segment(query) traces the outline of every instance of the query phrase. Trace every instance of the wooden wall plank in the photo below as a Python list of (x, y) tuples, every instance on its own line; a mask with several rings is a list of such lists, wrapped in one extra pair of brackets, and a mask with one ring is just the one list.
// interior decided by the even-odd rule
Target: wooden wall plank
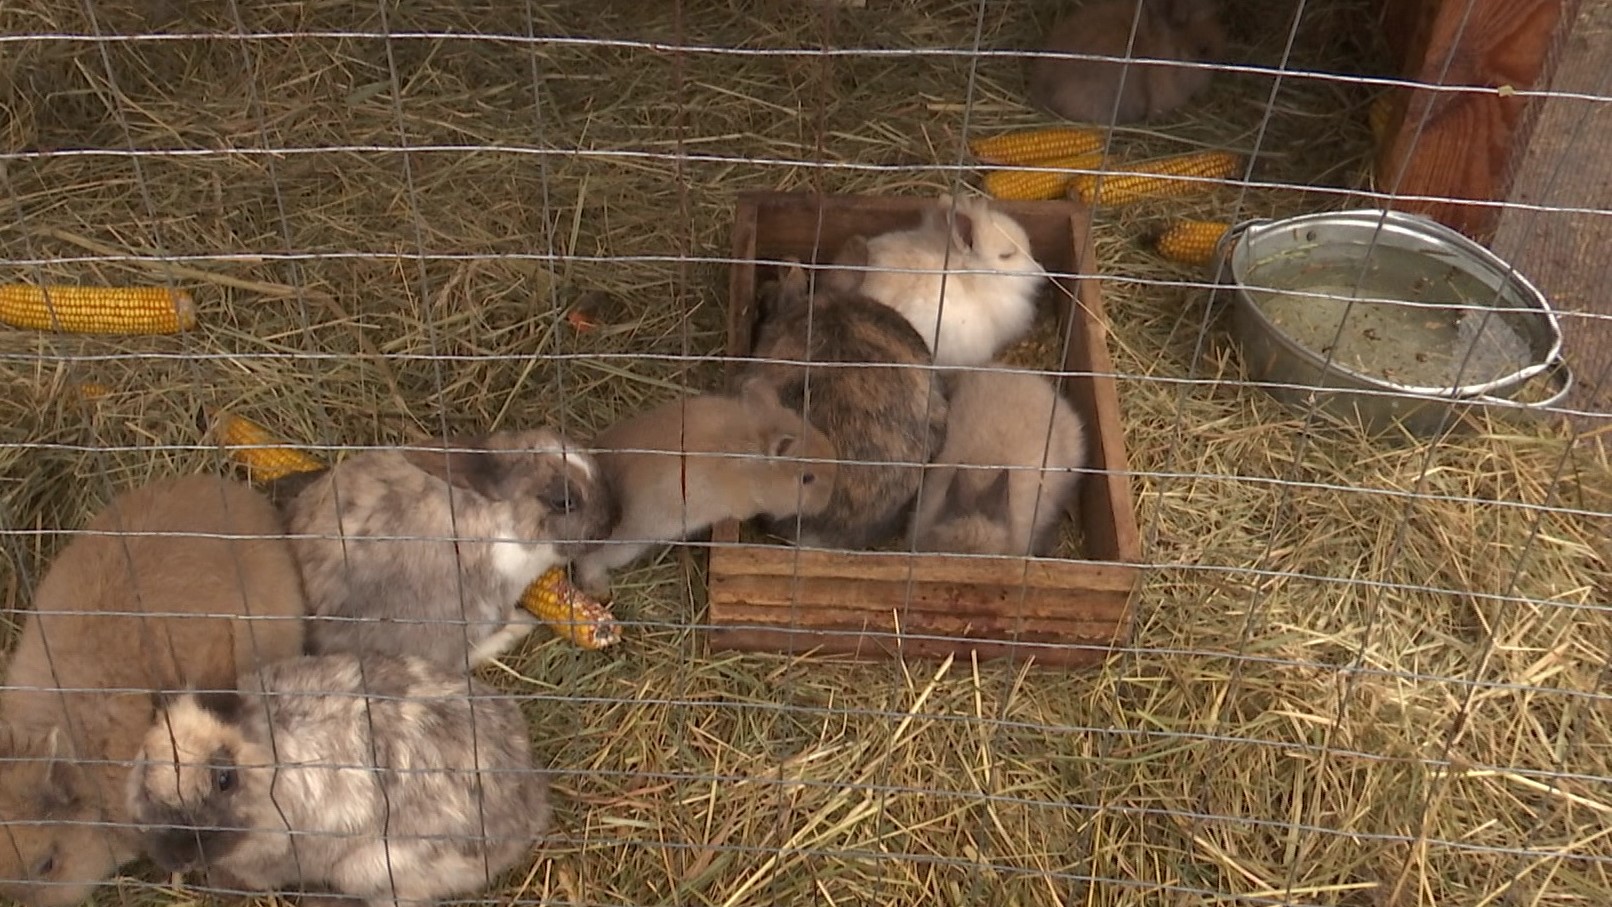
[[(1391, 203), (1393, 208), (1426, 214), (1485, 243), (1492, 237), (1500, 210), (1492, 206), (1467, 204), (1458, 200), (1503, 201), (1508, 197), (1518, 161), (1527, 147), (1537, 106), (1531, 99), (1494, 91), (1445, 91), (1422, 88), (1396, 91), (1385, 144), (1379, 150), (1376, 169), (1378, 190), (1411, 197)], [(1548, 86), (1557, 52), (1576, 13), (1579, 0), (1382, 0), (1381, 19), (1390, 44), (1404, 54), (1400, 76), (1428, 86), (1531, 89)]]

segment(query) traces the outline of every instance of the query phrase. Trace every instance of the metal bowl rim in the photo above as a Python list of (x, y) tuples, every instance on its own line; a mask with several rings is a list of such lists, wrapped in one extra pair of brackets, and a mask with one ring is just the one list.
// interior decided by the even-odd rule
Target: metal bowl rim
[[(1252, 221), (1235, 227), (1225, 250), (1226, 279), (1232, 286), (1237, 307), (1254, 315), (1262, 330), (1324, 374), (1334, 372), (1376, 390), (1410, 394), (1435, 399), (1464, 398), (1514, 390), (1554, 367), (1560, 358), (1563, 341), (1557, 316), (1545, 297), (1521, 272), (1491, 251), (1462, 234), (1430, 218), (1399, 211), (1365, 208), (1313, 213), (1272, 220)], [(1250, 298), (1243, 283), (1244, 259), (1237, 254), (1265, 234), (1316, 224), (1377, 226), (1390, 224), (1422, 233), (1426, 238), (1451, 244), (1457, 251), (1480, 260), (1507, 279), (1514, 280), (1524, 296), (1543, 317), (1550, 346), (1541, 360), (1495, 380), (1478, 384), (1434, 386), (1402, 384), (1358, 372), (1303, 345), (1267, 318), (1263, 310)]]

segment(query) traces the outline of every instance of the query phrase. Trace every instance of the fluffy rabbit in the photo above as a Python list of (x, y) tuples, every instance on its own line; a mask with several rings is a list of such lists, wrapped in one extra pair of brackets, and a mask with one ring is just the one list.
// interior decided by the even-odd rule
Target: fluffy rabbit
[(479, 666), (511, 649), (535, 626), (535, 618), (517, 606), (522, 590), (549, 568), (563, 564), (609, 532), (615, 517), (614, 503), (593, 459), (551, 430), (498, 433), (421, 448), (374, 450), (354, 455), (310, 481), (284, 505), (310, 603), (309, 638), (311, 652), (365, 651), (417, 655), (461, 669)]
[(971, 371), (957, 375), (951, 396), (952, 405), (947, 441), (924, 480), (915, 521), (918, 547), (923, 550), (1002, 555), (1049, 555), (1057, 542), (1057, 527), (1076, 489), (1080, 470), (1087, 461), (1085, 432), (1081, 419), (1046, 378), (1034, 374), (1006, 371)]
[(548, 829), (550, 813), (546, 775), (534, 766), (528, 729), (515, 702), (455, 670), (419, 658), (345, 654), (290, 659), (265, 668), (259, 681), (243, 683), (240, 692), (174, 695), (165, 702), (139, 750), (142, 763), (127, 779), (128, 811), (141, 828), (143, 849), (170, 872), (206, 868), (211, 883), (241, 890), (311, 889), (388, 907), (476, 892), (526, 856)]
[[(769, 527), (774, 534), (810, 545), (859, 549), (885, 541), (900, 531), (922, 478), (922, 468), (945, 441), (947, 405), (921, 335), (895, 310), (857, 293), (824, 285), (810, 295), (806, 272), (798, 264), (788, 268), (765, 302), (753, 356), (760, 360), (745, 368), (744, 377), (759, 379), (774, 388), (785, 405), (801, 413), (834, 443), (840, 464), (827, 506), (814, 515), (770, 521)], [(825, 363), (811, 368), (802, 362)]]
[(609, 542), (577, 559), (575, 565), (581, 587), (598, 598), (609, 597), (609, 572), (636, 559), (656, 543), (685, 539), (727, 518), (746, 520), (761, 515), (779, 519), (821, 513), (830, 501), (837, 471), (833, 442), (798, 413), (782, 405), (773, 387), (752, 379), (735, 395), (699, 395), (671, 401), (610, 427), (594, 440), (595, 453), (622, 513)]
[[(1045, 51), (1127, 58), (1211, 63), (1224, 53), (1226, 38), (1219, 19), (1219, 0), (1099, 0), (1079, 8), (1054, 27), (1046, 39)], [(1138, 122), (1177, 108), (1208, 86), (1212, 71), (1201, 67), (1038, 57), (1030, 65), (1028, 93), (1032, 103), (1066, 119), (1103, 124)], [(1137, 2), (1143, 3), (1138, 16)]]
[[(213, 476), (198, 475), (158, 481), (119, 496), (87, 525), (88, 534), (75, 536), (59, 553), (36, 589), (34, 611), (8, 664), (0, 705), (0, 821), (7, 825), (0, 849), (0, 894), (34, 907), (63, 907), (83, 902), (95, 886), (137, 855), (137, 837), (128, 828), (123, 785), (153, 712), (150, 692), (183, 688), (234, 689), (238, 674), (301, 653), (303, 600), (298, 572), (278, 515), (268, 501), (247, 486)], [(150, 535), (154, 532), (228, 535), (236, 538)]]
[(946, 227), (953, 200), (944, 197), (924, 210), (922, 223), (916, 228), (849, 240), (838, 252), (834, 263), (877, 270), (835, 270), (828, 280), (839, 289), (854, 289), (902, 314), (919, 333), (932, 353), (934, 364), (945, 367), (982, 365), (1028, 332), (1036, 315), (1036, 297), (1044, 281), (1044, 269), (1032, 256), (1028, 234), (1018, 222), (982, 198), (957, 199), (952, 228)]

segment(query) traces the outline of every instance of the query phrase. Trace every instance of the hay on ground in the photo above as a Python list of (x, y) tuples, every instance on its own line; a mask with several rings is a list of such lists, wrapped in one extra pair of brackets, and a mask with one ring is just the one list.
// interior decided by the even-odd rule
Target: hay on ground
[[(1089, 675), (996, 664), (875, 664), (708, 653), (701, 648), (699, 559), (680, 549), (622, 575), (616, 610), (634, 625), (621, 648), (589, 654), (537, 634), (493, 679), (525, 695), (540, 754), (558, 768), (560, 838), (498, 896), (596, 904), (1184, 904), (1213, 903), (1594, 905), (1612, 891), (1612, 715), (1605, 702), (1612, 633), (1604, 611), (1608, 464), (1567, 448), (1557, 428), (1508, 423), (1432, 446), (1384, 446), (1300, 419), (1249, 388), (1192, 271), (1156, 260), (1139, 239), (1161, 216), (1262, 217), (1343, 205), (1365, 170), (1365, 90), (1324, 80), (1230, 74), (1179, 116), (1116, 133), (1115, 151), (1133, 160), (1208, 146), (1258, 152), (1257, 179), (1294, 188), (1239, 188), (1100, 214), (1097, 242), (1148, 561), (1133, 649)], [(0, 599), (20, 609), (60, 538), (117, 489), (155, 475), (220, 466), (193, 423), (198, 406), (230, 407), (316, 447), (395, 442), (424, 434), (549, 423), (583, 437), (626, 412), (717, 378), (733, 195), (744, 188), (928, 194), (952, 186), (963, 131), (1044, 123), (1020, 103), (1019, 62), (940, 55), (739, 55), (504, 39), (316, 37), (306, 32), (373, 31), (616, 38), (762, 50), (820, 46), (826, 26), (814, 4), (685, 3), (183, 4), (105, 0), (84, 8), (51, 0), (14, 0), (0, 8), (0, 33), (124, 33), (190, 10), (161, 31), (303, 33), (243, 42), (219, 38), (99, 45), (57, 38), (4, 45), (0, 71), (2, 149), (65, 152), (0, 159), (0, 253), (30, 277), (80, 282), (172, 279), (194, 289), (206, 326), (184, 337), (116, 340), (0, 332)], [(837, 18), (835, 48), (1030, 47), (1051, 10), (953, 0), (883, 0)], [(1239, 49), (1255, 64), (1372, 73), (1376, 57), (1364, 1), (1310, 2), (1287, 57), (1289, 2), (1238, 3)], [(588, 292), (620, 300), (625, 316), (614, 328), (580, 336), (563, 326), (565, 308)], [(140, 871), (102, 899), (164, 905), (191, 898)], [(85, 406), (70, 391), (83, 380), (111, 385), (112, 396)], [(206, 149), (199, 154), (64, 153), (128, 149)]]

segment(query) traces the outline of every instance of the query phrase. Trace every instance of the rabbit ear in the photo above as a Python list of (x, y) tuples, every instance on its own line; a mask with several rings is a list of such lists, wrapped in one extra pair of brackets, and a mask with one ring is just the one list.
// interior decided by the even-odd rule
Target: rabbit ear
[(261, 485), (263, 491), (276, 506), (284, 507), (316, 481), (329, 473), (329, 467), (317, 470), (291, 473)]
[(974, 511), (973, 495), (962, 480), (963, 476), (956, 467), (946, 467), (939, 483), (943, 497), (937, 521), (946, 522), (967, 517)]
[(238, 723), (244, 710), (245, 701), (241, 694), (235, 691), (209, 690), (195, 693), (196, 702), (202, 708), (226, 724)]
[(774, 281), (764, 286), (758, 294), (758, 323), (780, 317), (811, 300), (809, 279), (806, 272), (797, 259), (791, 257), (785, 260), (789, 263), (782, 268)]
[(841, 246), (833, 260), (834, 268), (825, 272), (822, 278), (826, 287), (839, 292), (851, 292), (857, 290), (862, 284), (865, 278), (865, 272), (853, 269), (867, 267), (871, 260), (868, 239), (862, 235), (855, 235), (846, 240)]
[(476, 492), (485, 496), (492, 496), (498, 485), (500, 476), (497, 459), (486, 450), (483, 438), (462, 438), (438, 442), (433, 441), (410, 446), (401, 451), (405, 461), (416, 468), (457, 488)]
[(781, 406), (777, 388), (762, 376), (752, 375), (741, 379), (737, 395), (742, 403), (748, 408), (773, 409)]
[(553, 513), (572, 513), (582, 509), (586, 502), (586, 489), (568, 469), (561, 468), (556, 470), (543, 485), (538, 495), (539, 500)]
[(968, 200), (944, 195), (935, 211), (935, 223), (943, 230), (949, 215), (952, 219), (951, 236), (953, 244), (959, 251), (970, 252), (974, 249), (976, 238), (976, 218), (975, 207)]
[(78, 800), (83, 780), (79, 766), (75, 763), (72, 744), (60, 727), (52, 727), (45, 737), (43, 749), (48, 758), (43, 775), (43, 793), (58, 806), (70, 806)]
[(787, 457), (794, 451), (798, 444), (798, 439), (795, 434), (787, 432), (775, 432), (768, 437), (765, 447), (767, 454), (772, 457)]
[(1009, 516), (1009, 472), (1006, 468), (996, 471), (995, 477), (976, 494), (975, 501), (977, 511), (994, 522), (1006, 522)]

